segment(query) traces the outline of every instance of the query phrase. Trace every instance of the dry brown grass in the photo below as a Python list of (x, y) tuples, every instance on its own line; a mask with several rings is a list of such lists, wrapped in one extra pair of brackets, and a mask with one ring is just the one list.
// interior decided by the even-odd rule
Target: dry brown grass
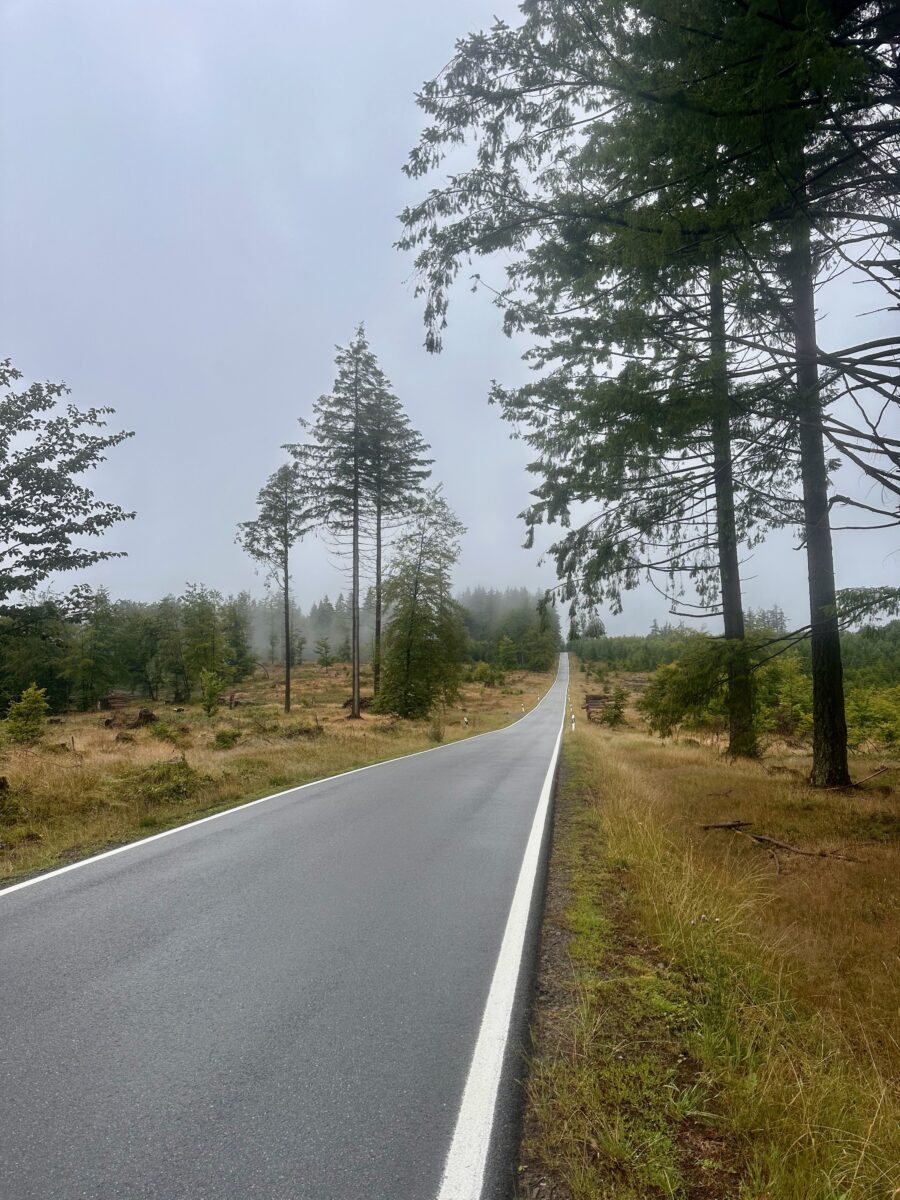
[[(729, 762), (716, 745), (701, 745), (693, 738), (664, 743), (643, 733), (637, 712), (629, 707), (629, 727), (616, 733), (592, 729), (637, 787), (652, 793), (658, 818), (693, 850), (708, 868), (757, 872), (767, 900), (754, 910), (754, 928), (794, 966), (793, 984), (808, 1002), (835, 1015), (850, 1036), (887, 1054), (900, 1074), (900, 1049), (897, 1045), (900, 1004), (900, 761), (859, 756), (850, 763), (853, 777), (859, 780), (885, 764), (890, 769), (860, 788), (828, 793), (805, 786), (812, 758), (806, 747), (772, 744), (759, 763)], [(703, 831), (703, 825), (734, 820), (750, 821), (749, 832), (762, 834), (805, 850), (848, 856), (853, 862), (831, 857), (811, 857), (759, 846), (742, 835), (720, 830)]]
[[(729, 1139), (741, 1168), (730, 1194), (774, 1200), (873, 1200), (895, 1196), (900, 1185), (900, 1047), (898, 1039), (900, 909), (899, 764), (860, 790), (827, 793), (805, 786), (808, 758), (802, 747), (775, 747), (761, 763), (729, 763), (713, 745), (662, 743), (643, 734), (632, 711), (629, 728), (614, 732), (583, 721), (568, 739), (565, 759), (584, 825), (597, 839), (582, 878), (575, 874), (576, 901), (605, 873), (623, 871), (641, 933), (660, 947), (660, 969), (678, 973), (690, 1002), (683, 1053), (701, 1066), (697, 1081), (715, 1127)], [(603, 1161), (585, 1133), (560, 1156), (559, 1127), (600, 1128), (609, 1118), (604, 1097), (616, 1090), (613, 1075), (595, 1102), (596, 1111), (572, 1113), (570, 1071), (550, 1050), (532, 1084), (531, 1109), (540, 1129), (530, 1148), (537, 1161), (548, 1146), (569, 1167), (568, 1182), (558, 1195), (579, 1194), (573, 1165)], [(701, 829), (704, 823), (749, 820), (751, 830), (813, 853), (814, 857), (758, 845), (734, 832)], [(863, 777), (880, 764), (857, 759), (853, 774)], [(698, 1195), (686, 1176), (669, 1194)], [(634, 1192), (613, 1182), (602, 1194), (617, 1198)], [(568, 913), (569, 928), (577, 931), (577, 906)], [(573, 694), (585, 689), (582, 678), (573, 674)], [(635, 1070), (629, 1052), (619, 1069)]]
[[(51, 726), (37, 745), (21, 748), (6, 744), (0, 750), (0, 774), (8, 779), (9, 791), (0, 796), (0, 880), (9, 881), (259, 796), (364, 765), (424, 749), (434, 744), (431, 721), (405, 721), (366, 712), (360, 721), (348, 720), (343, 704), (349, 695), (349, 669), (306, 665), (296, 673), (292, 689), (293, 713), (286, 717), (279, 708), (283, 678), (261, 672), (237, 694), (255, 703), (221, 711), (209, 720), (195, 704), (178, 713), (172, 705), (153, 704), (161, 722), (141, 729), (128, 728), (142, 702), (116, 713), (113, 728), (103, 726), (108, 713), (70, 714)], [(549, 686), (551, 675), (513, 672), (502, 689), (465, 684), (459, 703), (445, 712), (442, 739), (447, 742), (499, 728), (520, 716), (523, 703), (529, 711)], [(183, 759), (195, 774), (187, 773), (197, 792), (191, 797), (159, 802), (146, 783), (148, 770)], [(218, 731), (235, 731), (240, 735), (233, 748), (218, 749), (213, 742)], [(364, 673), (363, 686), (372, 684)]]

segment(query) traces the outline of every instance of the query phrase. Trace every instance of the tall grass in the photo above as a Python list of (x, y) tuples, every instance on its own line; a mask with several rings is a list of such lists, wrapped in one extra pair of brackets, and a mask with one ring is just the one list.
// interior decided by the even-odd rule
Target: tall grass
[[(567, 758), (592, 779), (590, 802), (600, 818), (606, 863), (619, 863), (628, 871), (641, 924), (687, 979), (692, 1001), (685, 1043), (703, 1067), (724, 1125), (740, 1141), (743, 1164), (740, 1196), (778, 1200), (883, 1200), (900, 1189), (900, 1113), (895, 1072), (900, 1060), (884, 1040), (866, 1047), (866, 1011), (858, 1005), (855, 1015), (810, 1003), (804, 996), (803, 961), (794, 954), (779, 922), (768, 917), (777, 900), (777, 879), (765, 854), (737, 852), (723, 840), (718, 857), (702, 851), (682, 820), (671, 819), (660, 794), (668, 782), (656, 747), (643, 753), (637, 737), (621, 739), (585, 728), (568, 743)], [(710, 769), (707, 751), (669, 748), (667, 768), (683, 774)], [(813, 860), (830, 890), (834, 864)], [(815, 876), (806, 876), (806, 887), (815, 888)]]

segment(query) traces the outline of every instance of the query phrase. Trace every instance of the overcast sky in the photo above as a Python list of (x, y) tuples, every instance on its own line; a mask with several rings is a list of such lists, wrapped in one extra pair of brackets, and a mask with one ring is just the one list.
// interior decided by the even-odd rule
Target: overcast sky
[[(382, 0), (252, 0), (0, 0), (4, 65), (0, 83), (1, 356), (10, 356), (27, 378), (66, 379), (80, 405), (114, 405), (117, 425), (137, 431), (95, 476), (97, 494), (138, 512), (137, 520), (112, 531), (106, 542), (130, 557), (97, 567), (84, 578), (119, 595), (149, 600), (195, 580), (226, 592), (263, 585), (233, 541), (236, 522), (253, 517), (254, 496), (317, 395), (331, 387), (334, 344), (348, 341), (360, 320), (397, 392), (433, 449), (436, 475), (468, 529), (457, 584), (542, 587), (554, 576), (521, 546), (523, 530), (516, 516), (528, 500), (527, 451), (484, 400), (491, 377), (511, 384), (526, 377), (519, 346), (502, 336), (497, 311), (483, 298), (458, 288), (443, 355), (431, 357), (422, 349), (421, 303), (412, 296), (409, 261), (391, 247), (399, 232), (396, 214), (422, 190), (399, 171), (422, 123), (413, 93), (450, 58), (454, 38), (517, 10), (502, 0)], [(746, 564), (748, 605), (780, 603), (798, 623), (804, 621), (804, 559), (784, 533)], [(900, 573), (896, 534), (838, 537), (839, 585), (895, 582)], [(306, 543), (295, 556), (296, 588), (302, 605), (345, 586), (321, 547)], [(666, 615), (666, 604), (647, 587), (631, 598), (610, 631), (639, 632)], [(846, 345), (849, 319), (860, 298), (846, 286), (828, 297), (828, 327)]]

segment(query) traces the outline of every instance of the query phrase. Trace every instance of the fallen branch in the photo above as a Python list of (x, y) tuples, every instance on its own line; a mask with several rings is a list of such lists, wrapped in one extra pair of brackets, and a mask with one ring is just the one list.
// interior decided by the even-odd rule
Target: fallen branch
[(745, 833), (743, 834), (764, 847), (771, 847), (810, 857), (831, 858), (849, 862), (859, 863), (863, 860), (834, 851), (820, 850), (816, 851), (806, 850), (764, 835)]
[[(890, 767), (886, 765), (881, 765), (877, 770), (857, 781), (849, 785), (850, 788), (859, 788), (865, 783), (888, 771)], [(841, 785), (834, 787), (829, 787), (822, 790), (829, 791), (848, 790), (846, 786)]]
[(858, 863), (865, 861), (835, 851), (817, 850), (819, 851), (808, 850), (789, 844), (768, 836), (746, 831), (752, 822), (737, 820), (729, 822), (706, 824), (701, 827), (705, 830), (713, 830), (717, 829), (734, 832), (746, 837), (767, 850), (773, 857), (778, 868), (778, 861), (774, 851), (777, 849), (808, 857), (831, 858), (842, 861)]

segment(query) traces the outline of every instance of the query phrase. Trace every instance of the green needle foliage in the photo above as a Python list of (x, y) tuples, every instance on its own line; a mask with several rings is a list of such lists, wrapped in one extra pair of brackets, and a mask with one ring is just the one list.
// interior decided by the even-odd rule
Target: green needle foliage
[[(404, 213), (402, 247), (414, 251), (424, 295), (428, 347), (439, 350), (452, 283), (473, 256), (506, 251), (506, 286), (494, 291), (508, 330), (529, 330), (538, 347), (530, 356), (542, 375), (525, 389), (493, 391), (507, 418), (523, 423), (540, 456), (533, 469), (543, 477), (526, 520), (570, 522), (573, 505), (600, 501), (600, 515), (575, 528), (554, 548), (567, 595), (619, 604), (621, 591), (658, 572), (669, 576), (668, 595), (684, 603), (676, 578), (687, 578), (703, 603), (720, 602), (728, 654), (728, 703), (732, 753), (754, 753), (753, 703), (742, 616), (738, 548), (777, 524), (798, 523), (809, 562), (815, 725), (814, 784), (847, 783), (846, 743), (829, 512), (848, 498), (829, 496), (826, 439), (893, 492), (898, 449), (879, 429), (885, 407), (896, 400), (896, 380), (884, 367), (895, 338), (825, 356), (816, 345), (814, 287), (829, 257), (841, 256), (891, 295), (899, 88), (891, 46), (896, 22), (887, 3), (742, 5), (738, 0), (694, 0), (676, 11), (664, 0), (586, 6), (566, 0), (532, 0), (516, 29), (501, 22), (460, 42), (452, 62), (418, 97), (431, 121), (406, 166), (410, 176), (426, 175), (463, 141), (474, 141), (472, 164)], [(852, 426), (826, 414), (826, 404), (863, 386), (875, 395), (881, 410)]]
[(43, 733), (49, 707), (45, 695), (45, 690), (33, 684), (24, 690), (19, 700), (10, 703), (5, 724), (6, 734), (13, 743), (25, 744), (37, 741)]
[(220, 696), (224, 683), (222, 677), (215, 672), (202, 667), (199, 675), (200, 697), (201, 705), (206, 716), (210, 718), (214, 716), (218, 709), (220, 701)]
[(296, 462), (284, 465), (271, 475), (257, 497), (257, 518), (238, 527), (238, 541), (252, 558), (266, 567), (271, 579), (281, 595), (284, 633), (285, 661), (284, 712), (291, 712), (291, 632), (290, 551), (313, 528), (313, 514), (306, 479)]
[(385, 637), (382, 684), (377, 699), (377, 708), (409, 718), (424, 717), (437, 705), (452, 701), (457, 694), (466, 646), (466, 635), (460, 606), (451, 596), (451, 570), (459, 555), (459, 540), (465, 530), (436, 488), (427, 493), (409, 528), (399, 537), (385, 586), (385, 599), (390, 615)]
[(399, 401), (388, 387), (375, 393), (368, 419), (368, 482), (373, 511), (374, 541), (374, 624), (373, 677), (374, 691), (377, 696), (380, 684), (383, 611), (383, 557), (386, 532), (393, 526), (403, 522), (422, 494), (425, 483), (429, 477), (432, 460), (425, 457), (429, 448), (410, 422)]
[(317, 523), (330, 535), (339, 554), (348, 560), (351, 579), (350, 611), (351, 717), (360, 717), (360, 585), (363, 560), (370, 545), (374, 549), (375, 587), (374, 675), (376, 692), (380, 681), (382, 606), (382, 560), (386, 528), (408, 513), (430, 473), (430, 460), (424, 457), (428, 447), (411, 426), (360, 326), (348, 347), (338, 347), (335, 361), (336, 373), (332, 391), (314, 402), (312, 422), (299, 422), (311, 436), (306, 443), (287, 446), (306, 477)]
[(325, 637), (318, 640), (315, 645), (315, 651), (318, 663), (322, 666), (326, 673), (330, 664), (333, 660), (329, 638)]

